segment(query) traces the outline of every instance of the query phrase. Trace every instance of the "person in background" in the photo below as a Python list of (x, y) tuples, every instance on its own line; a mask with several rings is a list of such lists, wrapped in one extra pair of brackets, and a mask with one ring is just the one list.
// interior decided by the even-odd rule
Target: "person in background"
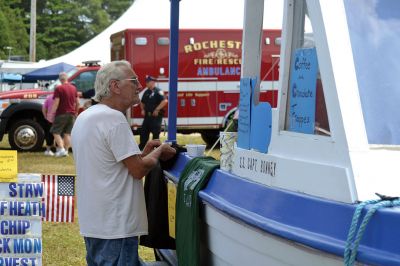
[(55, 114), (56, 113), (52, 112), (52, 107), (54, 99), (53, 98), (53, 94), (49, 94), (46, 99), (42, 107), (42, 111), (44, 118), (45, 116), (46, 122), (44, 128), (46, 144), (46, 150), (43, 155), (50, 156), (54, 156), (54, 152), (50, 149), (54, 146), (54, 138), (52, 133), (50, 133), (50, 129), (52, 125), (53, 121), (54, 123)]
[(11, 91), (13, 91), (17, 88), (16, 87), (15, 83), (12, 82), (8, 83), (10, 92)]
[(84, 102), (83, 107), (84, 110), (88, 109), (91, 106), (97, 104), (97, 101), (94, 100), (95, 93), (95, 89), (94, 88), (82, 93), (82, 97), (85, 99), (89, 99)]
[(75, 117), (78, 113), (79, 107), (79, 99), (78, 94), (76, 89), (73, 85), (68, 82), (68, 78), (67, 73), (63, 72), (59, 74), (59, 78), (61, 85), (57, 86), (54, 92), (54, 100), (52, 110), (52, 112), (55, 112), (55, 117), (54, 122), (50, 130), (53, 135), (59, 150), (55, 154), (56, 157), (68, 156), (68, 151), (71, 145), (70, 142), (70, 136), (71, 132), (74, 122)]
[(140, 132), (140, 146), (141, 150), (146, 144), (149, 139), (150, 132), (152, 134), (154, 139), (159, 139), (161, 128), (162, 118), (164, 113), (163, 109), (167, 103), (163, 93), (160, 89), (155, 86), (156, 79), (151, 76), (146, 76), (146, 85), (147, 89), (143, 94), (140, 106), (141, 108), (141, 113), (144, 117), (144, 118)]
[(148, 234), (148, 226), (142, 179), (152, 169), (157, 165), (159, 159), (164, 160), (172, 158), (176, 152), (168, 143), (161, 144), (159, 140), (153, 140), (147, 143), (143, 151), (139, 149), (124, 113), (129, 107), (140, 102), (139, 95), (140, 83), (129, 62), (125, 61), (114, 61), (103, 66), (98, 72), (95, 83), (95, 100), (99, 103), (80, 113), (72, 129), (72, 146), (77, 175), (77, 197), (80, 231), (84, 238), (87, 253), (86, 258), (88, 266), (103, 265), (124, 265), (134, 266), (139, 265), (138, 248), (138, 236)]

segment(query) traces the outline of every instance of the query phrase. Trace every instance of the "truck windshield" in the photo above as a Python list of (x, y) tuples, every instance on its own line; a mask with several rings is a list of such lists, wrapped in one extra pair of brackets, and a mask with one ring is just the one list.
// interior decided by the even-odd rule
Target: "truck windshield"
[[(49, 85), (49, 91), (54, 91), (56, 87), (57, 86), (61, 84), (60, 80), (58, 78), (56, 81)], [(73, 69), (68, 72), (67, 71), (68, 78), (75, 74), (78, 70), (78, 68), (73, 68)]]
[(350, 37), (361, 101), (369, 144), (400, 145), (400, 118), (398, 105), (400, 101), (400, 66), (399, 62), (400, 54), (400, 1), (396, 0), (377, 1), (375, 0), (366, 0), (362, 1), (344, 1), (349, 28)]

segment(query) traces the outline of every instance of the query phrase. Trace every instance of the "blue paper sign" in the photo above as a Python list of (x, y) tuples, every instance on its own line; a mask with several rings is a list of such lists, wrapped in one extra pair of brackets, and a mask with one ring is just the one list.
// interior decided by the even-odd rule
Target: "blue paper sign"
[(272, 119), (271, 105), (267, 102), (261, 102), (257, 105), (252, 105), (251, 130), (251, 136), (250, 140), (251, 144), (251, 149), (253, 149), (263, 153), (267, 153), (270, 142), (271, 137)]
[(314, 134), (316, 99), (316, 86), (318, 66), (318, 62), (315, 48), (307, 48), (303, 49), (296, 49), (291, 68), (290, 90), (289, 99), (290, 106), (289, 123), (289, 131), (292, 131), (309, 134)]
[(252, 94), (251, 83), (250, 78), (242, 78), (240, 82), (240, 92), (239, 109), (238, 132), (238, 137), (237, 144), (239, 148), (246, 149), (250, 149), (250, 142), (251, 120), (251, 108), (252, 98), (251, 100)]

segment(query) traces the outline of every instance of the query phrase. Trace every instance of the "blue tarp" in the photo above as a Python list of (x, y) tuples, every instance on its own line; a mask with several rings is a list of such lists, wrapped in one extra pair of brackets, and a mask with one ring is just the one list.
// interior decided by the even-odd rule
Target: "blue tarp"
[(26, 82), (35, 82), (39, 80), (54, 80), (58, 79), (58, 77), (59, 73), (63, 72), (67, 72), (75, 68), (75, 66), (64, 63), (59, 63), (57, 64), (38, 69), (35, 70), (24, 75), (23, 76), (23, 81)]
[(20, 74), (14, 74), (4, 73), (0, 73), (0, 80), (2, 80), (4, 82), (17, 82), (21, 81), (22, 77)]

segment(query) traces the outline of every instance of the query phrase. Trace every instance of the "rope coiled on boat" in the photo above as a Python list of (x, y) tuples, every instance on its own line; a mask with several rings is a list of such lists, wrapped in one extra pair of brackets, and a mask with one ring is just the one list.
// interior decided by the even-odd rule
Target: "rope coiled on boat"
[[(357, 207), (353, 215), (351, 226), (349, 231), (345, 248), (344, 257), (344, 266), (353, 266), (355, 262), (358, 250), (359, 245), (364, 233), (367, 226), (370, 220), (374, 214), (378, 209), (397, 206), (400, 206), (400, 199), (397, 197), (388, 197), (377, 194), (382, 199), (371, 200), (365, 201), (360, 203)], [(357, 231), (357, 229), (362, 211), (364, 207), (373, 204), (364, 217)]]

